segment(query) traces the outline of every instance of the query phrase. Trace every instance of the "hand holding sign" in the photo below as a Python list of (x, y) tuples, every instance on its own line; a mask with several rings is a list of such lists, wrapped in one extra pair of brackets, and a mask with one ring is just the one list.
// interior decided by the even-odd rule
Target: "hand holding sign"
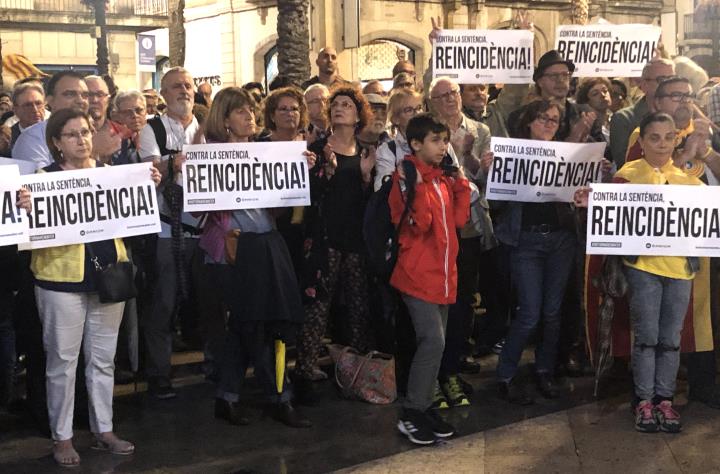
[(587, 187), (579, 187), (575, 192), (573, 199), (573, 203), (575, 207), (582, 208), (588, 208), (588, 203), (589, 195), (593, 188)]
[(491, 151), (484, 152), (481, 158), (481, 168), (486, 175), (489, 171), (492, 164), (494, 155)]
[(162, 176), (159, 170), (153, 164), (151, 167), (151, 178), (153, 182), (154, 182), (156, 187), (159, 185), (162, 178)]
[(307, 150), (303, 152), (303, 154), (306, 158), (308, 169), (312, 169), (315, 165), (317, 160), (317, 157), (315, 153), (311, 151)]
[(31, 193), (27, 188), (23, 186), (18, 192), (16, 204), (17, 207), (26, 211), (27, 214), (30, 214), (32, 212), (32, 208)]

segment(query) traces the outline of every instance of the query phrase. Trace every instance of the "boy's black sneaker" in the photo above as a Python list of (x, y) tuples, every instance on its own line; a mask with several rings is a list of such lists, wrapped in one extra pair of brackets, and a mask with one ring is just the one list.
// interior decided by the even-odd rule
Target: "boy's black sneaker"
[(514, 404), (523, 406), (532, 405), (534, 402), (533, 398), (528, 395), (525, 390), (525, 387), (514, 381), (500, 381), (498, 384), (498, 394), (500, 398)]
[(434, 410), (430, 409), (425, 412), (425, 414), (429, 421), (433, 434), (438, 438), (446, 438), (451, 436), (455, 434), (455, 428), (451, 425), (443, 420)]
[(430, 421), (423, 412), (415, 409), (403, 409), (403, 412), (398, 421), (397, 426), (400, 432), (408, 437), (412, 443), (420, 445), (429, 445), (435, 442), (436, 438), (431, 426)]

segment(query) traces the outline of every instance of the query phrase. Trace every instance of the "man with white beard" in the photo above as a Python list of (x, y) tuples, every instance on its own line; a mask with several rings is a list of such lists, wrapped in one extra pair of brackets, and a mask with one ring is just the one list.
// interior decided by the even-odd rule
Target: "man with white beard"
[[(158, 237), (154, 288), (151, 305), (140, 320), (147, 348), (146, 359), (146, 370), (150, 394), (159, 399), (175, 398), (175, 394), (170, 379), (172, 344), (172, 320), (178, 304), (178, 288), (190, 283), (191, 279), (186, 270), (190, 268), (190, 261), (197, 248), (198, 235), (197, 221), (187, 213), (182, 213), (182, 234), (175, 238), (175, 253), (171, 233), (171, 210), (164, 199), (165, 189), (173, 186), (173, 182), (179, 183), (178, 176), (180, 160), (175, 157), (181, 153), (184, 144), (191, 144), (199, 128), (198, 122), (192, 113), (194, 104), (194, 83), (191, 74), (184, 68), (176, 67), (169, 70), (161, 80), (161, 94), (167, 105), (167, 113), (149, 120), (140, 133), (139, 153), (142, 161), (153, 161), (163, 174), (163, 181), (158, 189), (158, 199), (161, 211), (162, 230)], [(178, 259), (177, 247), (184, 250)]]

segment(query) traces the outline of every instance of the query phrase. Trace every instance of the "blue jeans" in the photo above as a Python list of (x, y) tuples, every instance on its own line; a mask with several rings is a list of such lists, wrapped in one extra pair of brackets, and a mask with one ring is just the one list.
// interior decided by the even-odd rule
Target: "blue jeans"
[(543, 325), (542, 339), (536, 347), (535, 360), (536, 372), (550, 374), (554, 372), (558, 349), (562, 303), (574, 259), (575, 236), (570, 231), (560, 230), (543, 234), (538, 232), (521, 232), (518, 245), (510, 249), (510, 263), (512, 280), (517, 296), (518, 305), (515, 318), (512, 322), (497, 366), (497, 376), (500, 381), (509, 382), (516, 374), (522, 353), (530, 337), (542, 319)]
[(641, 400), (651, 400), (655, 397), (670, 398), (674, 395), (680, 359), (680, 351), (681, 331), (690, 300), (692, 280), (674, 279), (653, 274), (625, 266), (625, 273), (628, 281), (630, 293), (630, 312), (634, 336), (634, 343), (632, 351), (632, 367), (636, 396)]

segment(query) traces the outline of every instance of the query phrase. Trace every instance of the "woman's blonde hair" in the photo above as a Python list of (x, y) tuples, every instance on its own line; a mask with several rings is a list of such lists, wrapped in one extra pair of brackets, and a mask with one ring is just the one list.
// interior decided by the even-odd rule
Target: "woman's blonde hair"
[(397, 116), (401, 112), (401, 108), (408, 99), (414, 98), (419, 99), (422, 105), (422, 95), (414, 90), (401, 88), (393, 91), (390, 97), (388, 105), (388, 117), (391, 124), (395, 125)]

